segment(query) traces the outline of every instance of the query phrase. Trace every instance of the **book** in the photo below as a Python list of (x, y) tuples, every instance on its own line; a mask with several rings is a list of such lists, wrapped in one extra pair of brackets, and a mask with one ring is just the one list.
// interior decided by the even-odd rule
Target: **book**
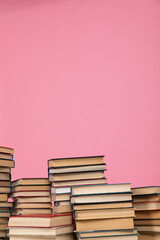
[(6, 236), (6, 234), (5, 230), (0, 230), (0, 239), (6, 240), (5, 239), (4, 237)]
[(64, 158), (60, 158), (52, 159), (48, 160), (48, 166), (49, 168), (64, 167), (76, 166), (93, 165), (97, 165), (105, 163), (103, 161), (104, 156), (88, 156), (86, 157), (78, 157)]
[(150, 186), (148, 187), (142, 187), (136, 188), (132, 188), (133, 194), (134, 195), (143, 195), (154, 194), (158, 194), (156, 193), (160, 194), (160, 187), (158, 186)]
[(146, 195), (140, 196), (142, 195), (136, 196), (132, 196), (133, 200), (133, 202), (149, 202), (156, 201), (160, 201), (160, 194), (154, 194), (150, 195)]
[(50, 196), (52, 197), (52, 201), (55, 201), (53, 202), (58, 201), (69, 201), (70, 199), (70, 194), (58, 194)]
[(20, 185), (18, 186), (12, 187), (12, 192), (25, 191), (35, 191), (33, 190), (38, 191), (50, 191), (50, 185), (30, 185), (32, 186), (24, 185)]
[(7, 228), (7, 223), (1, 223), (0, 226), (0, 230), (6, 230)]
[(156, 233), (160, 233), (160, 226), (137, 226), (137, 230), (140, 232), (145, 232)]
[(112, 230), (114, 231), (110, 230), (112, 231), (107, 230), (103, 231), (105, 230), (99, 231), (90, 231), (78, 232), (77, 235), (79, 238), (84, 238), (97, 237), (110, 236), (129, 235), (136, 234), (137, 236), (137, 230), (135, 229), (125, 229), (123, 230)]
[(82, 180), (70, 181), (52, 182), (51, 185), (53, 187), (64, 187), (81, 185), (85, 185), (100, 184), (105, 184), (106, 182), (105, 176), (104, 178), (98, 179), (86, 179)]
[(125, 193), (123, 192), (131, 193), (131, 191), (130, 184), (126, 183), (128, 184), (104, 184), (88, 186), (73, 186), (71, 192), (71, 194), (72, 196), (77, 195), (75, 196), (82, 195), (80, 196), (85, 195), (102, 194), (113, 193)]
[(10, 187), (4, 187), (0, 186), (0, 193), (10, 193), (11, 189)]
[(14, 205), (13, 204), (12, 202), (1, 202), (0, 200), (0, 208), (10, 208)]
[(53, 211), (55, 214), (64, 213), (71, 213), (72, 211), (71, 205), (69, 205), (65, 204), (67, 205), (62, 205), (58, 206), (54, 205), (53, 207)]
[(36, 185), (50, 185), (50, 184), (47, 178), (23, 178), (16, 180), (12, 182), (11, 186), (13, 187), (21, 185), (29, 185), (27, 186)]
[(75, 220), (83, 220), (100, 219), (104, 219), (111, 218), (109, 219), (118, 218), (123, 218), (134, 217), (135, 215), (134, 209), (132, 208), (126, 208), (122, 209), (103, 209), (95, 210), (75, 211), (74, 217), (75, 215)]
[(76, 231), (80, 232), (83, 231), (89, 231), (106, 230), (113, 230), (120, 229), (118, 230), (127, 229), (133, 229), (134, 227), (133, 218), (122, 218), (118, 219), (114, 218), (116, 219), (107, 219), (89, 220), (77, 220), (76, 223)]
[[(74, 240), (73, 234), (69, 233), (70, 234), (64, 234), (58, 235), (53, 238), (53, 236), (49, 237), (51, 236), (43, 236), (43, 239), (51, 240), (55, 239), (53, 240)], [(23, 240), (21, 239), (26, 240), (38, 240), (42, 238), (42, 236), (27, 236), (21, 235), (17, 236), (13, 235), (9, 235), (10, 240)]]
[(19, 203), (15, 202), (14, 205), (14, 209), (19, 208), (27, 209), (30, 208), (30, 209), (33, 208), (43, 208), (41, 209), (46, 208), (51, 208), (51, 202), (41, 202), (37, 203), (33, 202), (27, 203)]
[[(5, 218), (10, 216), (10, 211), (1, 211), (0, 209), (0, 216), (1, 218)], [(1, 223), (0, 225), (1, 227)]]
[[(130, 235), (126, 235), (112, 236), (104, 236), (102, 237), (103, 236), (99, 237), (89, 238), (91, 240), (138, 240), (138, 234), (132, 234)], [(87, 239), (85, 238), (77, 238), (80, 239)]]
[(79, 205), (81, 204), (75, 205), (73, 205), (73, 209), (74, 211), (79, 210), (88, 210), (105, 209), (124, 208), (131, 208), (132, 206), (132, 202), (116, 202), (114, 203), (101, 203), (89, 204), (85, 204)]
[(13, 148), (3, 147), (5, 146), (0, 146), (0, 153), (4, 153), (13, 155), (14, 151), (14, 149)]
[(131, 195), (130, 193), (117, 193), (112, 194), (99, 194), (95, 195), (75, 196), (71, 196), (71, 203), (74, 204), (92, 203), (97, 203), (97, 202), (101, 203), (110, 202), (117, 202), (126, 201), (130, 201), (132, 200)]
[(0, 202), (6, 202), (8, 199), (8, 195), (5, 193), (0, 193)]
[(0, 180), (2, 180), (6, 181), (11, 179), (10, 174), (11, 173), (0, 173)]
[(0, 180), (0, 187), (10, 187), (11, 184), (10, 181), (6, 180), (8, 181), (2, 180)]
[(8, 218), (0, 218), (0, 224), (4, 223), (8, 223)]
[(51, 236), (53, 237), (58, 235), (70, 233), (74, 231), (74, 226), (72, 225), (68, 225), (66, 226), (51, 228), (41, 228), (21, 227), (17, 227), (9, 228), (9, 235), (13, 235), (20, 236), (18, 235), (37, 236)]
[(5, 167), (14, 168), (15, 164), (14, 160), (2, 159), (0, 159), (0, 165), (1, 167)]
[(160, 234), (155, 234), (151, 233), (153, 234), (146, 233), (142, 233), (140, 234), (138, 239), (141, 240), (159, 240), (160, 238)]
[(48, 196), (50, 195), (50, 191), (20, 191), (16, 192), (12, 192), (10, 195), (10, 198), (25, 197), (37, 197), (44, 196)]
[(56, 227), (60, 226), (71, 225), (72, 223), (72, 215), (70, 214), (51, 214), (47, 215), (43, 214), (39, 215), (38, 214), (36, 215), (27, 215), (11, 216), (9, 220), (8, 227)]
[(0, 159), (4, 159), (13, 160), (13, 155), (9, 154), (3, 153), (0, 152)]
[(69, 167), (54, 168), (50, 168), (49, 170), (49, 174), (62, 173), (66, 173), (81, 172), (97, 171), (104, 171), (106, 169), (106, 165), (103, 163), (104, 164), (96, 165), (85, 166)]
[(7, 167), (1, 167), (0, 165), (0, 173), (1, 173), (5, 172), (3, 173), (7, 172), (5, 173), (10, 173), (11, 172), (11, 168)]
[(144, 211), (136, 211), (136, 215), (135, 219), (160, 219), (160, 211), (156, 210), (146, 210)]
[(133, 205), (136, 211), (141, 210), (160, 210), (160, 201), (155, 201), (153, 202), (133, 202)]
[(51, 214), (51, 208), (49, 209), (50, 208), (46, 209), (48, 208), (41, 209), (43, 208), (31, 208), (33, 209), (25, 208), (19, 209), (15, 208), (17, 209), (14, 208), (12, 211), (12, 215), (23, 215), (38, 214)]
[(51, 194), (58, 194), (71, 193), (71, 187), (58, 187), (60, 188), (56, 187), (56, 188), (51, 187)]
[(104, 178), (104, 171), (95, 171), (93, 172), (88, 172), (72, 173), (56, 174), (49, 174), (49, 181), (59, 182), (60, 181), (69, 181), (78, 180), (89, 179)]
[(17, 203), (43, 203), (41, 202), (50, 203), (51, 201), (51, 197), (49, 196), (33, 196), (31, 197), (17, 197), (13, 198), (13, 201)]
[(158, 226), (160, 226), (160, 219), (136, 219), (134, 220), (135, 226), (144, 226), (142, 225), (151, 226), (155, 226), (153, 225)]

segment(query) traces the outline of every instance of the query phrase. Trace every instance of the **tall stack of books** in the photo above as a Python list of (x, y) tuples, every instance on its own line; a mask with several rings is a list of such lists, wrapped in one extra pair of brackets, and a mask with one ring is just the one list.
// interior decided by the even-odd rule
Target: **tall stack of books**
[(4, 147), (0, 146), (0, 239), (5, 239), (6, 235), (6, 232), (8, 223), (8, 219), (10, 215), (12, 204), (12, 202), (8, 202), (8, 196), (11, 190), (11, 167), (12, 169), (15, 165), (15, 163), (13, 159), (13, 155), (14, 151), (12, 148)]
[(135, 215), (134, 209), (132, 206), (132, 200), (131, 193), (130, 184), (100, 184), (102, 185), (84, 186), (76, 186), (72, 187), (71, 196), (71, 204), (73, 204), (74, 216), (76, 228), (77, 239), (90, 240), (138, 240), (138, 235), (137, 230), (134, 229), (134, 225), (133, 218)]
[(35, 214), (51, 214), (51, 205), (50, 188), (50, 184), (47, 178), (23, 178), (12, 182), (12, 191), (10, 195), (11, 198), (13, 198), (13, 203), (12, 215), (16, 215)]
[(86, 185), (101, 184), (106, 183), (106, 178), (105, 180), (104, 172), (106, 167), (104, 162), (103, 159), (104, 156), (91, 156), (89, 157), (64, 158), (54, 159), (52, 159), (48, 161), (48, 166), (49, 180), (51, 183), (51, 189), (52, 201), (54, 201), (53, 212), (54, 213), (68, 213), (72, 212), (70, 200), (71, 188), (73, 186), (82, 185)]
[(24, 215), (12, 216), (10, 217), (8, 226), (9, 228), (9, 236), (10, 240), (37, 240), (42, 239), (53, 240), (73, 240), (73, 235), (72, 214), (68, 214), (48, 215), (43, 214), (41, 215)]
[(149, 187), (132, 188), (133, 194), (133, 205), (135, 209), (136, 213), (135, 222), (135, 226), (138, 230), (140, 234), (140, 235), (139, 239), (150, 240), (160, 240), (160, 187), (158, 186), (153, 186)]

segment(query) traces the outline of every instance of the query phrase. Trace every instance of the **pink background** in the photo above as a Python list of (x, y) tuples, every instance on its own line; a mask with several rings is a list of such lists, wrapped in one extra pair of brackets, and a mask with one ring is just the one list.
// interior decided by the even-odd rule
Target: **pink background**
[(104, 154), (108, 169), (107, 176), (109, 183), (132, 182), (132, 186), (151, 185), (160, 185), (160, 1), (156, 0), (30, 0), (1, 0), (0, 5), (0, 106), (1, 111), (0, 124), (0, 145), (15, 147), (15, 155), (16, 167), (12, 172), (12, 179), (23, 177), (47, 177), (47, 160), (50, 158)]

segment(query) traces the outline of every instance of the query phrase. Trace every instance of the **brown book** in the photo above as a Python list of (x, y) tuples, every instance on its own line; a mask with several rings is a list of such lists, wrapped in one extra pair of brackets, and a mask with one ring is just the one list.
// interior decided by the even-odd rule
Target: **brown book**
[(51, 197), (49, 196), (39, 196), (35, 197), (34, 196), (30, 197), (17, 197), (13, 199), (15, 201), (13, 202), (20, 203), (43, 203), (41, 202), (50, 203), (51, 201)]
[(12, 187), (18, 186), (21, 185), (29, 185), (27, 186), (36, 185), (50, 185), (50, 184), (47, 178), (23, 178), (16, 180), (12, 182)]
[(2, 180), (2, 182), (0, 179), (0, 187), (10, 187), (11, 185), (10, 181), (6, 181)]
[(4, 193), (5, 194), (1, 193), (0, 194), (0, 202), (6, 202), (8, 199), (8, 194)]
[(74, 226), (72, 225), (66, 225), (68, 226), (64, 226), (53, 228), (41, 228), (21, 227), (17, 227), (9, 228), (9, 235), (14, 235), (18, 236), (21, 235), (25, 236), (25, 235), (29, 237), (30, 236), (39, 236), (39, 238), (44, 237), (42, 236), (47, 236), (47, 240), (49, 235), (50, 236), (54, 238), (55, 236), (63, 234), (72, 233), (74, 230)]
[(85, 185), (100, 184), (105, 184), (106, 182), (105, 176), (104, 178), (96, 179), (89, 179), (81, 180), (69, 181), (53, 182), (51, 183), (52, 187), (65, 187), (74, 186)]
[(136, 196), (132, 196), (133, 200), (133, 202), (149, 202), (156, 201), (160, 201), (160, 194), (155, 194), (151, 195), (146, 195), (140, 196), (142, 195)]
[(56, 195), (52, 195), (52, 201), (55, 201), (53, 202), (58, 201), (69, 201), (70, 199), (70, 194), (58, 194)]
[(133, 229), (134, 227), (133, 218), (121, 218), (119, 219), (107, 219), (89, 220), (80, 220), (76, 221), (76, 231), (80, 232), (83, 231), (88, 231), (109, 230), (116, 230), (129, 229)]
[(0, 146), (0, 153), (4, 153), (13, 155), (14, 151), (14, 149), (13, 148), (3, 147), (5, 146)]
[(38, 196), (36, 197), (44, 196), (48, 196), (50, 195), (50, 191), (20, 191), (16, 192), (12, 192), (10, 195), (10, 198), (25, 197), (34, 197)]
[(48, 162), (48, 166), (49, 168), (58, 167), (64, 167), (77, 166), (96, 165), (103, 164), (104, 162), (103, 160), (104, 156), (89, 156), (87, 157), (80, 157), (64, 158), (50, 159)]
[(160, 226), (138, 226), (136, 227), (138, 231), (139, 232), (143, 232), (156, 233), (160, 233)]
[(94, 172), (89, 172), (73, 173), (57, 174), (51, 175), (50, 173), (49, 176), (49, 181), (55, 181), (53, 182), (59, 181), (57, 182), (62, 181), (71, 181), (76, 180), (89, 179), (104, 178), (104, 172), (102, 171), (96, 171)]
[[(10, 216), (10, 212), (9, 211), (7, 212), (2, 210), (2, 213), (0, 210), (0, 216), (1, 218), (5, 218)], [(1, 224), (0, 223), (0, 225), (1, 225)]]
[(14, 160), (2, 159), (0, 159), (0, 165), (1, 167), (5, 167), (14, 168), (15, 164)]
[(86, 195), (101, 194), (114, 193), (118, 193), (131, 192), (130, 184), (100, 184), (102, 185), (98, 185), (82, 186), (78, 186), (72, 187), (72, 196), (77, 195), (83, 195), (88, 194)]
[(160, 186), (150, 186), (148, 187), (144, 187), (132, 188), (133, 194), (134, 195), (143, 195), (154, 194), (158, 194), (156, 193), (160, 194)]
[(7, 167), (1, 167), (0, 165), (0, 173), (6, 173), (4, 172), (9, 173), (11, 172), (11, 168)]
[(160, 217), (160, 211), (154, 210), (146, 210), (142, 211), (136, 211), (136, 215), (135, 219), (159, 219)]
[(51, 208), (51, 202), (47, 203), (43, 202), (37, 203), (19, 203), (15, 202), (14, 205), (14, 209), (19, 208), (27, 209), (30, 208), (28, 209), (37, 208), (43, 208), (41, 209), (46, 208)]
[(97, 219), (118, 218), (123, 218), (134, 217), (135, 215), (134, 208), (127, 208), (123, 209), (104, 209), (94, 210), (76, 211), (75, 214), (75, 219), (78, 220), (86, 220)]
[[(112, 236), (107, 236), (93, 237), (94, 238), (91, 237), (88, 239), (93, 240), (138, 240), (138, 234), (132, 234), (130, 235), (126, 235)], [(81, 239), (86, 239), (84, 238), (77, 238), (78, 240)]]
[(15, 226), (22, 227), (55, 227), (67, 225), (71, 225), (72, 223), (72, 215), (70, 214), (48, 214), (50, 215), (42, 214), (37, 214), (35, 215), (31, 214), (33, 215), (29, 215), (11, 216), (9, 219), (8, 227), (17, 227)]
[(118, 194), (104, 194), (90, 195), (74, 196), (72, 197), (71, 195), (71, 203), (74, 204), (80, 204), (91, 203), (95, 203), (100, 202), (98, 203), (111, 202), (115, 202), (130, 201), (132, 200), (131, 195), (132, 194), (126, 193), (122, 193)]
[(18, 186), (12, 187), (12, 192), (23, 191), (35, 191), (33, 190), (40, 191), (48, 191), (46, 190), (50, 191), (50, 185), (36, 185), (28, 186), (24, 185), (26, 186), (20, 185)]
[(143, 210), (160, 210), (160, 201), (156, 201), (158, 202), (133, 202), (133, 205), (136, 211)]
[(8, 221), (8, 218), (0, 218), (0, 226), (2, 222), (3, 223), (6, 223), (7, 225)]
[(3, 207), (7, 208), (11, 208), (13, 205), (13, 203), (11, 202), (0, 202), (0, 208), (5, 208)]
[(0, 180), (4, 180), (5, 181), (10, 180), (10, 173), (0, 173)]
[(151, 233), (152, 234), (146, 233), (140, 233), (138, 240), (160, 240), (160, 232), (159, 234), (155, 234)]
[(0, 185), (0, 193), (10, 193), (11, 189), (10, 187), (1, 187)]
[(0, 230), (0, 240), (1, 238), (5, 240), (5, 238), (4, 238), (6, 235), (6, 231), (4, 230)]
[(62, 213), (71, 213), (72, 211), (71, 205), (58, 206), (54, 205), (56, 206), (53, 206), (53, 213), (57, 214)]
[[(74, 240), (74, 238), (73, 233), (68, 233), (70, 234), (64, 234), (58, 235), (53, 238), (53, 236), (49, 237), (48, 235), (47, 238), (44, 239), (50, 240), (54, 240), (52, 239), (57, 240)], [(13, 236), (9, 236), (10, 240), (23, 240), (21, 239), (26, 240), (38, 240), (42, 238), (43, 237), (37, 236), (28, 236), (20, 235), (22, 236), (17, 236), (11, 235)]]
[(140, 220), (135, 219), (134, 222), (136, 226), (144, 226), (142, 225), (147, 226), (152, 226), (157, 225), (155, 226), (160, 226), (160, 219), (138, 219)]
[(103, 203), (87, 204), (77, 205), (73, 205), (73, 209), (74, 211), (77, 210), (87, 210), (102, 209), (123, 208), (131, 208), (132, 206), (132, 202), (120, 202), (116, 203)]
[(3, 153), (0, 152), (0, 159), (5, 159), (12, 160), (13, 159), (13, 155), (9, 154)]
[(38, 209), (34, 208), (36, 209), (32, 208), (33, 209), (26, 208), (28, 209), (13, 209), (12, 211), (12, 215), (23, 215), (38, 214), (51, 214), (51, 208), (49, 209), (50, 208), (46, 209), (48, 208), (42, 209), (42, 208), (40, 209), (36, 208)]
[(0, 226), (0, 230), (6, 230), (7, 228), (7, 223), (1, 223)]

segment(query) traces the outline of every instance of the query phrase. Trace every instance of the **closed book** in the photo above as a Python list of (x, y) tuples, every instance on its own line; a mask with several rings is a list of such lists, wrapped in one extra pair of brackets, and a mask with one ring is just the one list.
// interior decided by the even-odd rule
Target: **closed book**
[(135, 196), (132, 196), (133, 200), (133, 202), (149, 202), (156, 201), (160, 201), (160, 194), (153, 194), (149, 195), (141, 195), (137, 196), (139, 195)]
[(11, 179), (11, 177), (10, 173), (0, 173), (0, 180), (6, 181)]
[[(138, 240), (138, 234), (133, 234), (129, 235), (125, 235), (113, 236), (105, 236), (89, 238), (91, 240)], [(81, 239), (87, 239), (85, 238), (78, 238), (78, 240)]]
[(133, 205), (136, 211), (141, 210), (160, 210), (160, 201), (156, 201), (154, 202), (133, 202)]
[(134, 220), (135, 226), (144, 226), (142, 225), (149, 226), (155, 226), (153, 225), (158, 226), (160, 226), (160, 219), (136, 219)]
[(71, 193), (71, 187), (65, 187), (53, 188), (52, 186), (51, 190), (51, 194), (58, 194)]
[(53, 213), (57, 214), (62, 213), (71, 213), (72, 211), (71, 205), (66, 205), (68, 204), (62, 206), (58, 206), (54, 205), (53, 208)]
[(9, 228), (9, 235), (14, 235), (18, 236), (21, 235), (26, 236), (24, 235), (31, 236), (51, 236), (53, 237), (59, 235), (70, 233), (74, 231), (74, 226), (72, 225), (68, 225), (66, 226), (51, 228), (41, 228), (21, 227), (17, 227)]
[(11, 182), (8, 180), (9, 181), (1, 180), (0, 181), (0, 187), (10, 187), (11, 186)]
[(83, 231), (89, 231), (106, 230), (112, 230), (133, 229), (134, 227), (133, 218), (122, 218), (118, 219), (114, 218), (116, 219), (106, 219), (88, 220), (80, 220), (76, 221), (76, 231), (80, 232)]
[(0, 167), (5, 167), (14, 168), (15, 164), (14, 160), (2, 159), (0, 159)]
[(0, 185), (0, 193), (10, 193), (11, 192), (11, 188), (9, 187), (1, 187)]
[(76, 173), (72, 173), (56, 174), (49, 174), (49, 181), (55, 181), (53, 182), (59, 181), (57, 182), (62, 181), (71, 181), (76, 180), (87, 179), (104, 178), (104, 171), (95, 171), (93, 172), (86, 172)]
[(46, 202), (50, 203), (51, 201), (51, 196), (33, 196), (31, 197), (17, 197), (13, 198), (13, 201), (17, 203), (33, 203), (31, 202), (36, 203), (41, 203), (43, 202), (48, 203)]
[(5, 194), (1, 193), (0, 194), (0, 202), (6, 202), (8, 199), (8, 194), (4, 193)]
[(3, 222), (4, 223), (8, 224), (8, 218), (0, 218), (0, 226)]
[(0, 239), (6, 240), (5, 239), (4, 237), (6, 236), (6, 231), (4, 230), (0, 230)]
[(83, 204), (73, 205), (73, 209), (74, 211), (77, 210), (90, 210), (103, 209), (124, 208), (131, 208), (132, 206), (132, 202), (116, 202), (114, 203), (103, 203)]
[(44, 196), (48, 196), (50, 195), (50, 191), (20, 191), (16, 192), (12, 192), (10, 195), (10, 198), (25, 197), (33, 197), (38, 196), (36, 197)]
[(72, 196), (77, 195), (86, 195), (101, 194), (114, 193), (118, 193), (131, 192), (130, 184), (126, 183), (128, 184), (104, 184), (98, 185), (74, 186), (72, 188), (71, 194)]
[[(52, 237), (54, 236), (49, 236), (45, 237), (47, 236), (44, 237), (43, 235), (43, 238), (49, 240), (54, 240), (52, 239), (57, 240), (74, 240), (74, 238), (73, 233), (68, 233), (70, 234), (63, 234), (59, 235)], [(42, 239), (42, 236), (37, 236), (39, 235), (35, 236), (30, 236), (18, 235), (20, 236), (15, 235), (11, 235), (9, 236), (10, 240), (38, 240)]]
[(145, 232), (156, 233), (160, 233), (160, 226), (136, 226), (137, 230), (140, 232)]
[(11, 202), (0, 202), (0, 208), (5, 208), (3, 207), (7, 208), (11, 208), (13, 205), (13, 203)]
[(12, 187), (18, 186), (21, 185), (29, 185), (27, 186), (36, 185), (50, 185), (48, 179), (46, 178), (23, 178), (16, 180), (12, 182)]
[(1, 153), (0, 151), (0, 159), (5, 159), (12, 160), (13, 159), (13, 155), (5, 153)]
[(142, 187), (136, 188), (132, 188), (133, 194), (134, 195), (143, 195), (154, 194), (158, 194), (156, 193), (160, 194), (160, 186), (151, 186), (147, 187)]
[(147, 233), (141, 232), (138, 239), (141, 240), (159, 240), (160, 238), (160, 233), (155, 234), (151, 233)]
[(2, 173), (6, 173), (4, 172), (9, 173), (11, 172), (11, 168), (7, 167), (1, 167), (0, 165), (0, 172)]
[(38, 191), (48, 191), (46, 190), (50, 191), (50, 185), (34, 185), (30, 186), (24, 185), (26, 186), (20, 185), (18, 186), (12, 187), (12, 192), (23, 191), (35, 191), (33, 190)]
[(71, 197), (71, 203), (73, 204), (77, 204), (94, 203), (98, 203), (113, 202), (130, 201), (132, 200), (131, 195), (130, 193), (116, 193), (118, 194), (114, 193), (116, 194), (98, 194), (96, 195), (74, 196)]
[(71, 225), (72, 223), (72, 215), (70, 214), (51, 214), (47, 215), (43, 214), (39, 215), (38, 214), (36, 215), (27, 215), (11, 216), (9, 220), (8, 227), (56, 227), (60, 226)]
[[(10, 216), (10, 211), (2, 211), (0, 208), (0, 216), (1, 218), (5, 218)], [(0, 223), (0, 225), (1, 225), (1, 224)]]
[(35, 208), (43, 208), (41, 209), (46, 208), (51, 208), (51, 203), (50, 202), (46, 203), (45, 202), (33, 203), (35, 202), (31, 203), (19, 203), (15, 202), (14, 205), (14, 209), (17, 208), (21, 208), (25, 209), (30, 208), (28, 209)]
[(0, 147), (0, 153), (4, 153), (8, 154), (13, 155), (14, 151), (14, 149), (12, 148), (1, 146)]
[(52, 174), (59, 173), (66, 173), (81, 172), (96, 171), (104, 171), (106, 169), (106, 165), (105, 164), (102, 164), (98, 165), (93, 165), (87, 166), (83, 165), (85, 166), (69, 167), (54, 168), (50, 168), (49, 170), (49, 174), (54, 173)]
[(156, 210), (146, 210), (144, 211), (136, 211), (136, 214), (135, 219), (160, 219), (160, 211)]
[(57, 195), (52, 195), (52, 201), (69, 201), (70, 199), (70, 194), (55, 194)]
[(52, 187), (64, 187), (84, 185), (100, 184), (105, 184), (106, 182), (105, 176), (104, 178), (92, 179), (77, 180), (71, 181), (61, 181), (53, 182), (51, 183)]
[(31, 209), (27, 208), (23, 209), (15, 209), (15, 207), (12, 211), (12, 215), (21, 215), (36, 214), (51, 214), (51, 208), (49, 209), (50, 208), (46, 209), (48, 208), (43, 209), (41, 208), (42, 209), (37, 208), (33, 208)]
[(6, 230), (7, 228), (7, 223), (1, 223), (0, 226), (0, 230)]
[(79, 211), (75, 211), (74, 217), (75, 215), (75, 220), (83, 220), (98, 219), (117, 218), (121, 218), (134, 217), (135, 215), (134, 208), (127, 208), (123, 209), (107, 209), (91, 210)]

